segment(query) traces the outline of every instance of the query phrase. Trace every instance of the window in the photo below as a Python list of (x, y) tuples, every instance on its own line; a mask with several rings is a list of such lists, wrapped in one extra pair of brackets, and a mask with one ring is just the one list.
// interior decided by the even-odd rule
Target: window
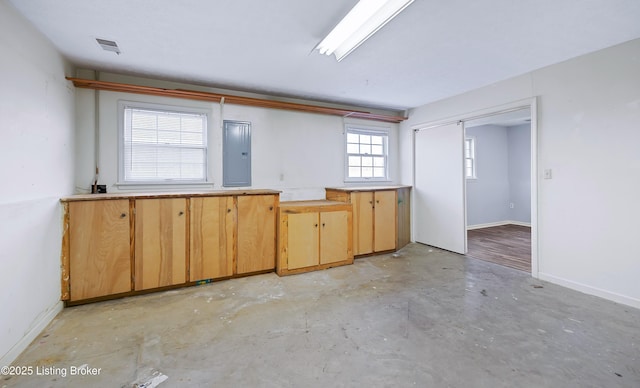
[(464, 158), (465, 174), (465, 178), (470, 179), (476, 179), (476, 174), (475, 151), (475, 138), (465, 138), (464, 147)]
[(119, 106), (121, 130), (120, 183), (155, 184), (165, 184), (206, 183), (207, 177), (207, 111), (138, 103), (120, 102)]
[(346, 180), (355, 181), (361, 181), (378, 180), (383, 181), (388, 180), (388, 130), (372, 129), (362, 128), (347, 126), (346, 131)]

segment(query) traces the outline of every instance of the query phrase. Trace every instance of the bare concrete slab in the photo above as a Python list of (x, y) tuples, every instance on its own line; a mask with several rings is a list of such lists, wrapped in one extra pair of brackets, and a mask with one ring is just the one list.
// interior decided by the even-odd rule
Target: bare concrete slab
[(398, 253), (359, 259), (353, 265), (281, 278), (273, 274), (216, 282), (207, 285), (65, 309), (12, 365), (33, 368), (31, 376), (0, 376), (0, 387), (275, 387), (640, 387), (640, 310), (583, 294), (531, 278), (528, 274), (418, 244), (410, 244)]

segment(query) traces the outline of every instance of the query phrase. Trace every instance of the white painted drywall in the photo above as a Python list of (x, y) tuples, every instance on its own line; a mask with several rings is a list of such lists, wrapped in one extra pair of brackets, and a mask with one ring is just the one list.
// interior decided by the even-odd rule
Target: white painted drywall
[(510, 193), (508, 167), (509, 163), (508, 140), (506, 127), (491, 125), (483, 125), (466, 129), (466, 136), (475, 138), (476, 179), (466, 179), (467, 209), (467, 226), (472, 226), (505, 222), (509, 219), (509, 209)]
[(12, 362), (54, 317), (61, 308), (60, 289), (61, 209), (58, 198), (73, 193), (74, 131), (74, 88), (64, 77), (72, 72), (68, 64), (49, 42), (38, 32), (6, 1), (0, 1), (0, 86), (0, 127), (2, 131), (0, 146), (0, 213), (4, 219), (0, 226), (0, 305), (2, 309), (0, 321), (0, 365), (6, 365)]
[[(408, 154), (412, 153), (411, 128), (420, 124), (464, 115), (538, 96), (538, 232), (539, 278), (640, 308), (640, 262), (635, 244), (640, 233), (637, 221), (640, 209), (640, 153), (637, 146), (640, 140), (640, 39), (623, 44), (573, 59), (444, 100), (413, 109), (409, 113), (409, 120), (401, 125), (400, 152), (403, 156), (402, 183), (412, 183), (412, 172)], [(544, 169), (552, 169), (552, 179), (542, 179)]]
[(513, 208), (508, 208), (508, 220), (526, 224), (531, 224), (531, 128), (530, 123), (516, 126), (507, 127), (508, 155), (509, 203), (513, 204)]
[(531, 224), (531, 184), (530, 177), (531, 157), (530, 124), (509, 127), (489, 124), (466, 128), (466, 135), (475, 138), (476, 148), (476, 179), (467, 179), (467, 224), (470, 228), (512, 223)]
[[(118, 124), (117, 105), (120, 100), (156, 103), (176, 106), (206, 108), (211, 112), (209, 126), (209, 177), (213, 184), (205, 189), (226, 189), (222, 186), (222, 120), (251, 121), (252, 147), (252, 188), (265, 188), (282, 190), (281, 201), (325, 198), (324, 187), (344, 186), (344, 119), (336, 116), (224, 104), (134, 94), (103, 91), (78, 90), (77, 111), (79, 151), (76, 172), (77, 192), (87, 192), (93, 179), (95, 128), (94, 106), (96, 95), (98, 99), (99, 150), (100, 184), (106, 184), (108, 192), (118, 192), (130, 190), (141, 191), (139, 187), (129, 189), (118, 185)], [(398, 143), (397, 139), (398, 125), (362, 120), (350, 120), (347, 122), (390, 128), (389, 150), (390, 184), (397, 182), (398, 173), (397, 152)], [(104, 81), (137, 83), (160, 87), (196, 89), (196, 86), (103, 73), (98, 76)], [(93, 72), (80, 71), (79, 76), (86, 78), (93, 76)], [(163, 191), (184, 189), (162, 187)]]

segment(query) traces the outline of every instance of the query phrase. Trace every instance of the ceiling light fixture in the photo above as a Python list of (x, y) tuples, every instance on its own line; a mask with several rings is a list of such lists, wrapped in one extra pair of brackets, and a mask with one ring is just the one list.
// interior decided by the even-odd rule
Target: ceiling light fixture
[(330, 55), (335, 54), (337, 61), (340, 61), (381, 28), (415, 0), (360, 0), (354, 7), (319, 44), (315, 48), (322, 54)]

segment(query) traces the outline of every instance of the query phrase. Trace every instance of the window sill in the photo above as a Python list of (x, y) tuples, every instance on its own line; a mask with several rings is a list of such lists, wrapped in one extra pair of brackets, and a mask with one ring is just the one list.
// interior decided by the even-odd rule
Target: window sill
[(346, 183), (372, 183), (386, 182), (388, 183), (393, 181), (391, 179), (381, 178), (361, 178), (363, 179), (355, 178), (348, 178), (343, 180)]
[(183, 183), (150, 183), (142, 182), (138, 183), (128, 182), (119, 182), (114, 184), (114, 186), (121, 190), (130, 190), (134, 191), (145, 190), (154, 191), (165, 190), (178, 189), (182, 190), (189, 189), (210, 189), (214, 188), (214, 182), (196, 183), (195, 182), (191, 183), (187, 182)]

